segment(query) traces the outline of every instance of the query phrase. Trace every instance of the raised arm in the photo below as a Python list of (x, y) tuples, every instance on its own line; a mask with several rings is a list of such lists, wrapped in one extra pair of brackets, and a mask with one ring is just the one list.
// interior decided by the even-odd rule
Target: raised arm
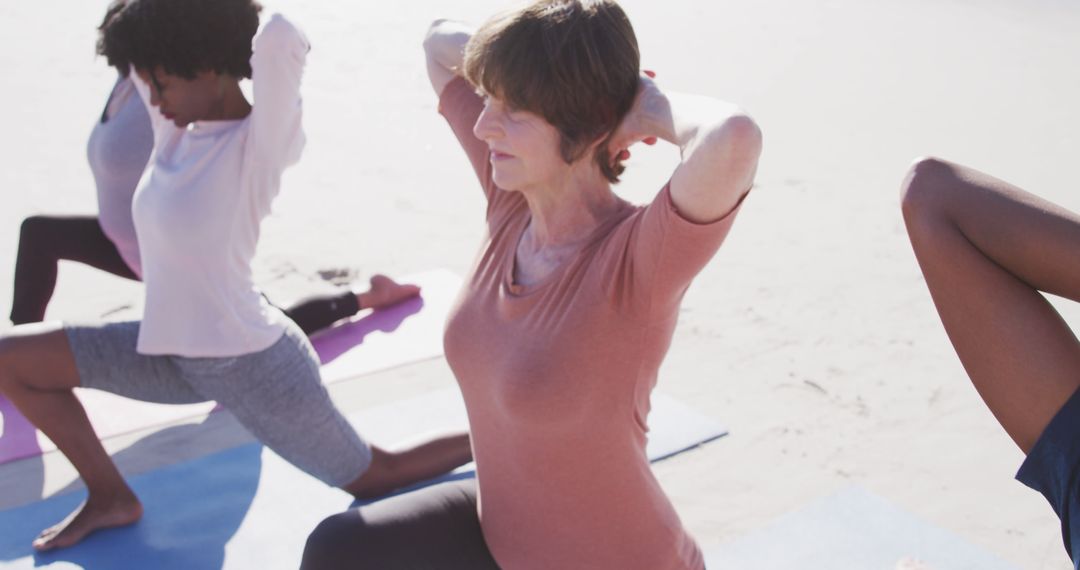
[(465, 46), (473, 34), (474, 29), (464, 23), (441, 19), (433, 22), (426, 35), (423, 44), (426, 56), (428, 75), (436, 95), (441, 95), (447, 85), (456, 77), (461, 76), (463, 72), (462, 68)]
[(638, 98), (624, 122), (612, 137), (611, 146), (613, 156), (637, 142), (659, 138), (680, 148), (682, 160), (672, 176), (670, 189), (673, 202), (681, 215), (693, 222), (705, 223), (717, 220), (731, 211), (753, 184), (762, 145), (762, 134), (751, 118), (734, 106), (709, 97), (676, 93), (662, 90), (651, 77), (643, 76)]
[(474, 169), (484, 193), (490, 204), (496, 189), (492, 176), (488, 145), (474, 135), (473, 128), (485, 104), (473, 88), (462, 78), (464, 50), (474, 31), (463, 23), (446, 20), (437, 20), (430, 27), (424, 41), (428, 72), (432, 86), (439, 98), (439, 112), (444, 116)]
[(256, 154), (263, 159), (290, 164), (298, 160), (304, 143), (302, 128), (302, 109), (300, 87), (307, 56), (310, 46), (306, 37), (294, 24), (280, 14), (274, 14), (265, 24), (254, 40), (252, 59), (254, 102), (250, 119)]

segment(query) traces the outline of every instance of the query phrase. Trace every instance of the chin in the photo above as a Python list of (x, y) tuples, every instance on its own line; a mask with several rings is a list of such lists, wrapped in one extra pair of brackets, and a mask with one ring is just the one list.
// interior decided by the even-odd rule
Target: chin
[(523, 184), (519, 177), (513, 176), (506, 173), (501, 173), (498, 169), (494, 169), (492, 176), (492, 179), (498, 188), (509, 191), (515, 191), (520, 189), (523, 185)]

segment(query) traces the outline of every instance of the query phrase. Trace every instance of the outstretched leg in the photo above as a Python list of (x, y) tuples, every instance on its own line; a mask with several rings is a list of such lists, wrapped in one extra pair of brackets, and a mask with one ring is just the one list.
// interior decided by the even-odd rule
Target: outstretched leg
[(274, 345), (263, 351), (230, 359), (225, 363), (206, 364), (206, 359), (176, 359), (175, 363), (195, 391), (222, 404), (259, 440), (286, 460), (330, 485), (339, 487), (362, 499), (374, 498), (399, 488), (438, 476), (472, 460), (469, 434), (464, 432), (440, 436), (401, 450), (389, 451), (366, 443), (334, 404), (321, 380), (317, 357), (309, 341), (299, 328), (290, 326)]
[(359, 478), (342, 488), (359, 499), (372, 499), (386, 494), (392, 491), (442, 475), (472, 460), (471, 442), (468, 431), (434, 437), (424, 442), (400, 449), (389, 451), (373, 445), (371, 465)]
[(913, 247), (940, 316), (959, 357), (979, 393), (1008, 434), (1027, 454), (1053, 418), (1080, 386), (1080, 342), (1040, 291), (1080, 301), (1080, 216), (1001, 181), (958, 165), (934, 159), (923, 159), (914, 166), (903, 187), (903, 213)]
[(71, 390), (79, 385), (78, 369), (65, 333), (56, 323), (17, 326), (0, 339), (0, 390), (34, 425), (48, 436), (72, 463), (88, 488), (88, 499), (82, 506), (59, 524), (43, 531), (32, 545), (41, 550), (72, 546), (94, 530), (130, 524), (141, 518), (142, 507), (135, 495), (123, 479), (95, 434), (83, 407)]
[(381, 309), (395, 304), (419, 294), (421, 289), (414, 285), (400, 284), (383, 275), (376, 275), (370, 279), (370, 288), (363, 292), (346, 292), (342, 294), (324, 297), (313, 297), (300, 302), (284, 311), (286, 315), (298, 325), (305, 334), (310, 335), (331, 325), (340, 320), (351, 317), (364, 309)]

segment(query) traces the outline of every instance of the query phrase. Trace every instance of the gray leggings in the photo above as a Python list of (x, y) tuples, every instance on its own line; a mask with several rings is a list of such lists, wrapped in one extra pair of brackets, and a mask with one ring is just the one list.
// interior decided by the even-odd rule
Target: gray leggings
[(196, 358), (139, 354), (135, 349), (141, 323), (136, 321), (83, 326), (64, 326), (77, 365), (81, 385), (138, 400), (166, 404), (188, 404), (213, 400), (225, 407), (260, 441), (292, 464), (330, 485), (340, 487), (352, 482), (367, 469), (371, 461), (371, 450), (333, 404), (321, 382), (317, 358), (307, 338), (297, 325), (288, 321), (284, 335), (270, 347), (258, 352), (232, 357)]
[(477, 512), (475, 478), (435, 485), (347, 511), (325, 519), (308, 538), (301, 566), (302, 570), (350, 569), (355, 570), (499, 570), (483, 539)]

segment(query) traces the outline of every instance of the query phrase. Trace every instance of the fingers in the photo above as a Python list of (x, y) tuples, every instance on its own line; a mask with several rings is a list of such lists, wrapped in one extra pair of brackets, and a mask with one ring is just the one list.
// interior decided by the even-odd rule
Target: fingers
[[(627, 149), (623, 149), (613, 155), (612, 162), (625, 161), (631, 159), (631, 152)], [(636, 142), (640, 142), (651, 146), (656, 144), (658, 139), (655, 137), (648, 137)]]

